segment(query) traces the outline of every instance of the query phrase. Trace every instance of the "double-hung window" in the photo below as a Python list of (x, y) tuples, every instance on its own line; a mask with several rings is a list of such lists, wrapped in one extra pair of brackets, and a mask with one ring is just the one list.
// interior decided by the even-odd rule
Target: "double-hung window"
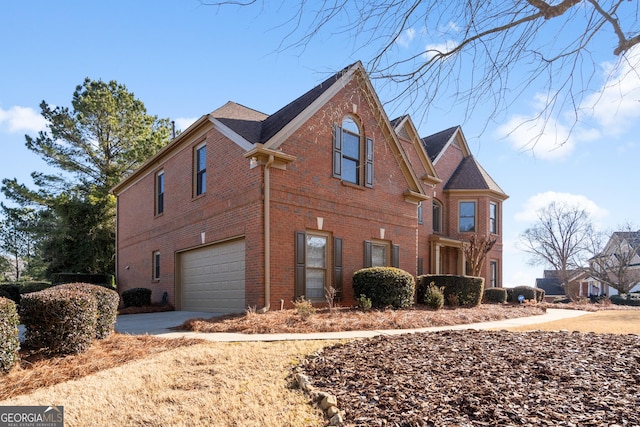
[(493, 260), (491, 261), (490, 262), (490, 287), (494, 288), (498, 286), (498, 262)]
[(459, 203), (459, 232), (475, 232), (475, 227), (476, 203), (473, 201), (463, 201)]
[(490, 233), (494, 234), (498, 234), (498, 229), (497, 216), (498, 208), (496, 203), (492, 202), (490, 202), (489, 209), (489, 229)]
[(325, 299), (325, 294), (330, 288), (334, 289), (336, 298), (342, 298), (342, 272), (343, 268), (342, 255), (342, 238), (332, 237), (330, 233), (318, 231), (295, 232), (295, 298), (304, 297), (310, 300), (319, 301)]
[(162, 214), (164, 210), (164, 198), (165, 186), (164, 173), (165, 172), (161, 171), (156, 174), (156, 193), (155, 214), (158, 215)]
[(337, 124), (334, 129), (333, 160), (333, 176), (347, 182), (357, 185), (361, 185), (362, 181), (366, 187), (373, 187), (374, 171), (373, 173), (374, 149), (373, 138), (363, 138), (362, 133), (358, 125), (353, 118), (346, 116), (339, 127)]
[(198, 196), (206, 192), (206, 145), (202, 145), (197, 147), (195, 151), (194, 161), (195, 163), (195, 174), (194, 178), (195, 182), (195, 196)]
[(154, 253), (153, 251), (153, 260), (152, 265), (153, 263), (152, 279), (156, 281), (160, 279), (160, 253), (159, 251), (155, 251)]
[(399, 267), (399, 246), (393, 245), (389, 241), (375, 240), (364, 242), (364, 268), (373, 267), (381, 267), (386, 266)]

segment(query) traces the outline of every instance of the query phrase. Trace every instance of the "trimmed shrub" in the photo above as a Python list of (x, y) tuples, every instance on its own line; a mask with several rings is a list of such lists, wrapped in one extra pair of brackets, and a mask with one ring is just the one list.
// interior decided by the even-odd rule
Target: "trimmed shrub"
[(484, 290), (483, 302), (488, 303), (501, 304), (507, 302), (507, 290), (504, 288), (489, 288)]
[(151, 289), (145, 288), (131, 288), (133, 289), (128, 289), (122, 292), (122, 297), (123, 303), (125, 308), (130, 307), (138, 307), (147, 306), (151, 305)]
[(362, 294), (356, 299), (358, 303), (358, 307), (364, 312), (367, 312), (371, 310), (372, 306), (371, 300), (368, 298), (363, 294)]
[(18, 353), (19, 347), (19, 333), (18, 329), (19, 319), (16, 309), (16, 304), (11, 299), (0, 297), (0, 374), (10, 371), (19, 359)]
[(69, 289), (59, 289), (54, 288), (23, 295), (19, 312), (21, 320), (25, 327), (25, 346), (41, 349), (47, 354), (56, 355), (77, 354), (87, 350), (91, 344), (96, 334), (96, 321), (98, 317), (97, 301), (95, 297), (87, 293)]
[(536, 300), (539, 304), (540, 303), (544, 302), (544, 300), (546, 293), (543, 289), (535, 287), (534, 290), (535, 290)]
[(10, 283), (5, 284), (0, 284), (0, 297), (4, 297), (12, 300), (15, 304), (19, 304), (21, 296), (20, 293), (20, 287), (16, 284)]
[(436, 287), (434, 282), (430, 282), (429, 286), (427, 286), (425, 290), (422, 286), (421, 294), (418, 298), (418, 302), (424, 304), (429, 307), (438, 310), (443, 307), (445, 302), (443, 292), (443, 288)]
[(116, 289), (115, 278), (113, 275), (107, 274), (94, 274), (72, 273), (55, 273), (51, 275), (51, 280), (54, 285), (73, 283), (86, 283), (96, 285), (115, 290)]
[(609, 297), (611, 302), (612, 303), (616, 305), (636, 306), (640, 306), (640, 300), (633, 299), (629, 299), (626, 297), (622, 297), (619, 295), (612, 295)]
[(355, 272), (353, 278), (353, 285), (354, 295), (363, 295), (371, 300), (372, 307), (377, 308), (393, 307), (394, 308), (405, 308), (413, 305), (415, 292), (415, 280), (413, 276), (404, 270), (392, 267), (373, 267), (361, 269)]
[(55, 289), (69, 289), (74, 290), (92, 295), (96, 300), (97, 304), (98, 316), (96, 326), (96, 333), (95, 338), (100, 339), (106, 338), (113, 333), (116, 321), (120, 296), (116, 291), (97, 285), (86, 283), (69, 283), (56, 286)]
[(484, 292), (484, 279), (480, 277), (470, 276), (442, 275), (424, 275), (417, 278), (419, 290), (422, 286), (426, 289), (432, 281), (437, 288), (442, 288), (445, 301), (446, 304), (452, 306), (473, 307), (480, 306)]
[(525, 300), (537, 301), (536, 294), (536, 288), (528, 286), (517, 286), (512, 289), (509, 298), (508, 302), (515, 303), (519, 303), (518, 297), (523, 294)]

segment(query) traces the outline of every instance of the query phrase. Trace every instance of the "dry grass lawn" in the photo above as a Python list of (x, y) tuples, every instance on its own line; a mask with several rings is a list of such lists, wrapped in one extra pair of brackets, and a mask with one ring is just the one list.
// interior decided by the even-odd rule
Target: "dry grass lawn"
[(542, 324), (522, 326), (508, 329), (514, 331), (524, 331), (537, 330), (552, 331), (563, 330), (585, 332), (623, 334), (635, 334), (640, 335), (640, 310), (607, 310), (596, 312), (573, 318), (550, 322)]

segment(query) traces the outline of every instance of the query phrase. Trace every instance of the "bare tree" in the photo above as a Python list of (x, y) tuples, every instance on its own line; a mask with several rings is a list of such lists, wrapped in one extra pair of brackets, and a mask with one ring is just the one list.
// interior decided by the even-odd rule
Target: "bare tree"
[(640, 230), (636, 232), (630, 224), (627, 224), (611, 234), (606, 244), (600, 244), (605, 241), (596, 237), (592, 241), (593, 245), (592, 250), (593, 256), (589, 261), (589, 266), (585, 269), (586, 273), (598, 281), (615, 289), (622, 294), (627, 293), (640, 282)]
[(535, 265), (542, 265), (549, 266), (556, 271), (563, 287), (567, 286), (571, 273), (579, 269), (585, 262), (588, 255), (588, 242), (593, 233), (593, 226), (588, 212), (581, 208), (564, 203), (553, 202), (546, 207), (541, 209), (537, 212), (538, 220), (534, 226), (525, 230), (520, 237), (521, 248), (530, 255), (530, 264)]
[(497, 240), (496, 238), (491, 237), (474, 233), (468, 239), (463, 245), (463, 252), (469, 265), (469, 274), (473, 276), (479, 276), (487, 254), (494, 246)]
[[(537, 117), (530, 119), (546, 121), (562, 114), (566, 108), (575, 113), (576, 124), (581, 102), (602, 83), (596, 76), (603, 71), (593, 58), (600, 45), (610, 46), (610, 52), (602, 60), (618, 59), (618, 65), (609, 70), (608, 82), (615, 82), (617, 69), (635, 73), (636, 66), (640, 64), (640, 55), (631, 55), (632, 48), (640, 43), (639, 2), (619, 0), (557, 0), (549, 3), (543, 0), (497, 1), (492, 2), (479, 0), (460, 1), (382, 0), (326, 0), (315, 2), (304, 0), (282, 2), (279, 7), (261, 0), (200, 0), (204, 5), (279, 8), (283, 21), (272, 25), (285, 31), (279, 50), (294, 49), (304, 50), (315, 37), (346, 36), (351, 41), (352, 57), (357, 57), (365, 47), (374, 51), (369, 58), (362, 58), (371, 77), (397, 85), (396, 97), (389, 102), (410, 99), (414, 108), (451, 106), (457, 101), (466, 106), (467, 115), (476, 110), (488, 115), (487, 122), (501, 114), (533, 84), (543, 95)], [(440, 95), (445, 95), (446, 104), (433, 102)]]

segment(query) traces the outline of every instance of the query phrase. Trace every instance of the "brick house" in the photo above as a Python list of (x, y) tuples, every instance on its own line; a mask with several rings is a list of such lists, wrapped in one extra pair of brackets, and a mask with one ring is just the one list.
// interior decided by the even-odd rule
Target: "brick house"
[(354, 272), (366, 266), (393, 265), (412, 273), (464, 273), (463, 238), (471, 232), (492, 233), (499, 238), (483, 270), (489, 286), (500, 286), (502, 242), (500, 236), (502, 203), (507, 197), (470, 154), (459, 126), (426, 138), (420, 138), (409, 116), (389, 121), (360, 61), (337, 73), (270, 116), (232, 102), (202, 117), (112, 190), (117, 197), (117, 280), (120, 291), (134, 287), (150, 287), (157, 302), (166, 291), (169, 302), (182, 310), (226, 312), (243, 312), (249, 305), (261, 309), (288, 307), (299, 295), (318, 302), (324, 301), (325, 289), (334, 288), (343, 305), (355, 302), (350, 282)]

